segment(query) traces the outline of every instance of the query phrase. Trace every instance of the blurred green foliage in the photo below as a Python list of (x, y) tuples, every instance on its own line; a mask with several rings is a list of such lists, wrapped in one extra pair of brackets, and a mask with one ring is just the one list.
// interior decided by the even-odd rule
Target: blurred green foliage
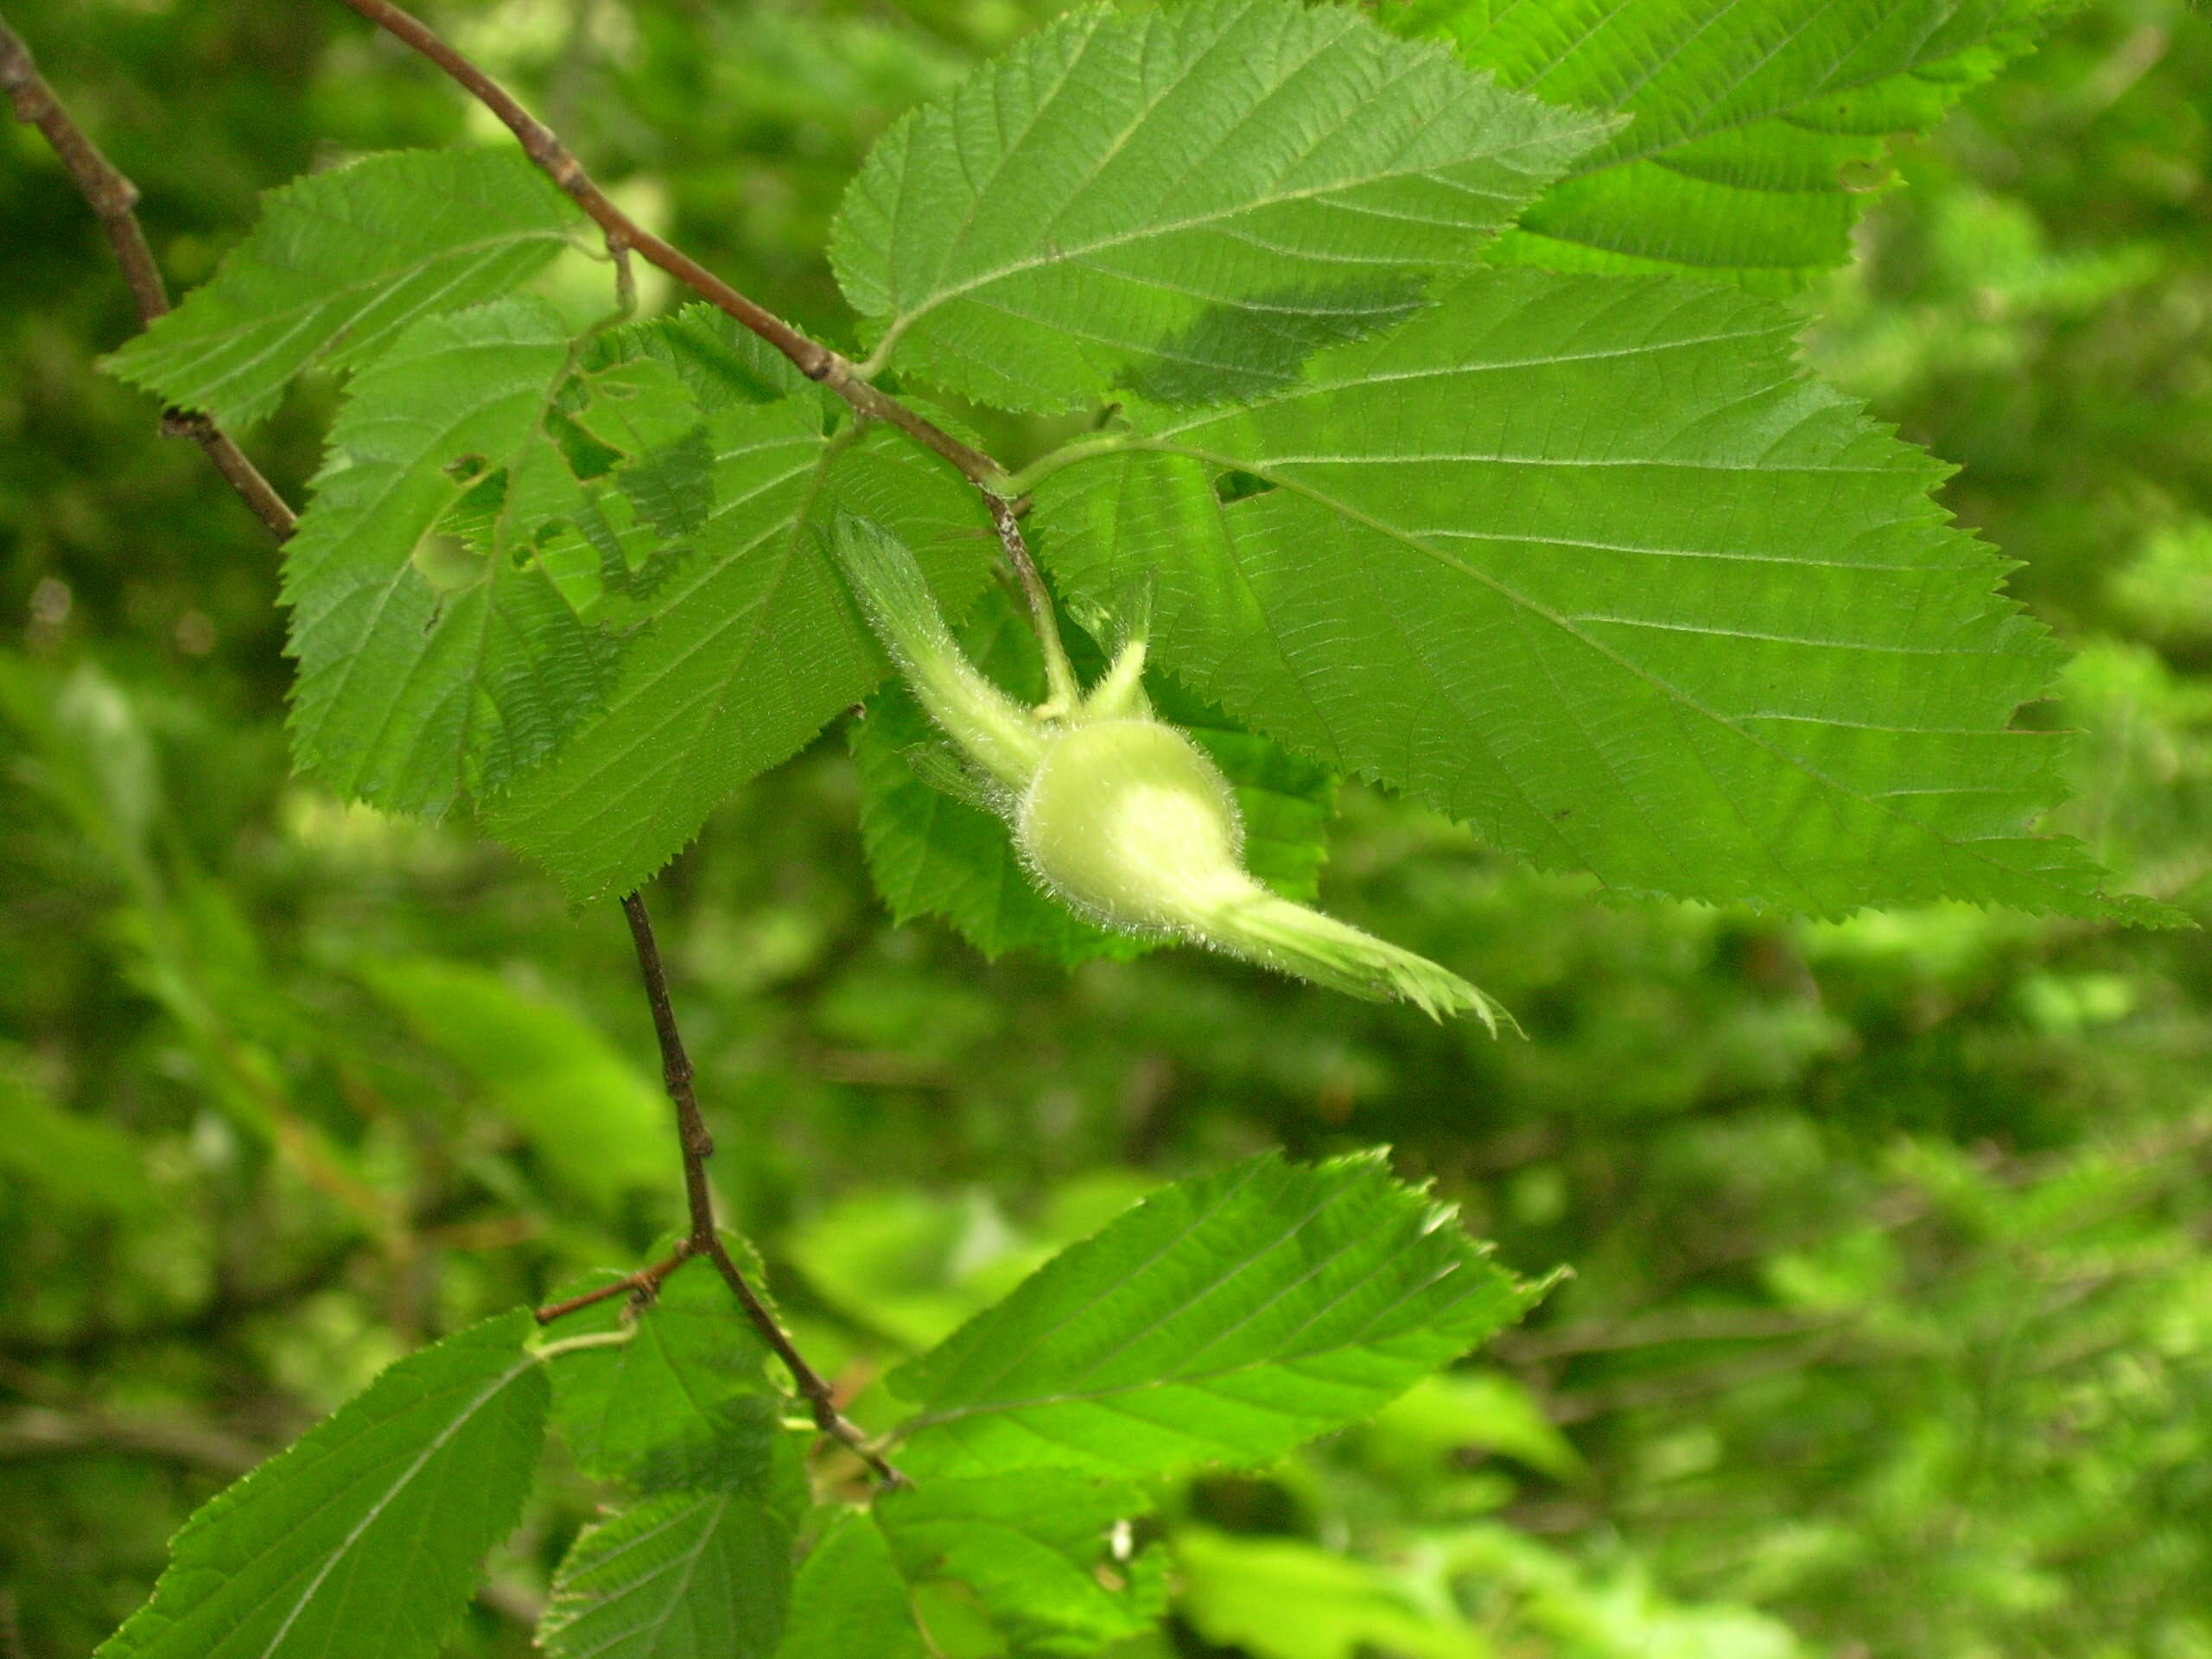
[[(1523, 874), (1426, 813), (1350, 788), (1322, 887), (1328, 905), (1497, 990), (1531, 1034), (1505, 1045), (1179, 951), (1063, 970), (1016, 953), (987, 964), (933, 924), (892, 926), (867, 886), (848, 747), (833, 736), (734, 801), (655, 892), (733, 1217), (762, 1248), (785, 1308), (870, 1419), (874, 1379), (1154, 1183), (1270, 1144), (1307, 1156), (1386, 1141), (1524, 1273), (1573, 1268), (1528, 1324), (1363, 1427), (1257, 1477), (1202, 1479), (1169, 1497), (1177, 1618), (1130, 1653), (1773, 1659), (1796, 1655), (2184, 1659), (2212, 1655), (2212, 954), (2201, 934), (2152, 935), (1948, 909), (1806, 926), (1688, 907), (1606, 908), (1582, 884)], [(92, 369), (134, 326), (98, 231), (33, 132), (9, 125), (0, 147), (0, 1655), (83, 1655), (143, 1599), (187, 1510), (417, 1344), (594, 1268), (642, 1259), (681, 1201), (633, 1143), (580, 1144), (653, 1116), (652, 1043), (618, 914), (567, 914), (550, 884), (471, 833), (389, 822), (288, 782), (274, 556), (257, 528), (145, 400)], [(1815, 360), (1961, 470), (1949, 504), (2023, 564), (2014, 585), (2082, 653), (2049, 720), (2090, 733), (2069, 823), (2132, 887), (2212, 915), (2212, 16), (2178, 0), (2094, 0), (1899, 164), (1856, 264), (1806, 299)], [(550, 116), (627, 207), (805, 326), (836, 332), (822, 236), (843, 182), (885, 122), (1035, 21), (1041, 4), (448, 0), (427, 11)], [(143, 189), (146, 225), (174, 283), (197, 282), (251, 221), (254, 193), (357, 149), (496, 139), (447, 87), (333, 5), (13, 0), (7, 11), (84, 122)], [(545, 1481), (456, 1650), (519, 1656), (549, 1573), (600, 1491), (566, 1470)], [(255, 440), (274, 478), (296, 498), (330, 403), (310, 388)]]

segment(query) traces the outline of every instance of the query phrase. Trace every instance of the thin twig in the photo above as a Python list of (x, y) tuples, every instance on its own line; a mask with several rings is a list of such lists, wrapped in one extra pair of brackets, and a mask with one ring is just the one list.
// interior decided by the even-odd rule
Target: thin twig
[(677, 249), (636, 223), (605, 195), (555, 133), (527, 111), (509, 92), (418, 19), (387, 0), (342, 0), (350, 9), (413, 48), (470, 92), (515, 134), (526, 155), (598, 225), (763, 339), (807, 375), (838, 394), (858, 415), (894, 426), (952, 464), (971, 482), (988, 492), (1001, 487), (1007, 474), (998, 464), (867, 381), (848, 359), (793, 328)]
[(540, 1325), (548, 1325), (563, 1317), (622, 1294), (648, 1300), (658, 1293), (660, 1285), (693, 1256), (688, 1236), (672, 1254), (663, 1261), (626, 1275), (605, 1286), (537, 1309), (534, 1317)]
[(662, 1058), (664, 1087), (676, 1109), (678, 1140), (682, 1148), (690, 1224), (685, 1255), (700, 1255), (713, 1263), (757, 1332), (785, 1366), (820, 1430), (852, 1451), (887, 1486), (905, 1485), (904, 1478), (868, 1444), (866, 1435), (838, 1410), (832, 1388), (802, 1356), (773, 1313), (749, 1284), (725, 1243), (716, 1224), (705, 1166), (715, 1146), (696, 1100), (693, 1069), (677, 1023), (655, 936), (641, 896), (632, 892), (620, 901), (632, 934)]
[[(171, 309), (166, 288), (135, 212), (139, 192), (79, 128), (40, 74), (26, 43), (0, 19), (0, 90), (6, 91), (16, 120), (39, 128), (98, 219), (114, 251), (142, 324), (149, 325)], [(162, 416), (163, 435), (193, 438), (240, 498), (279, 541), (288, 539), (296, 527), (296, 516), (237, 444), (205, 414), (171, 409)]]

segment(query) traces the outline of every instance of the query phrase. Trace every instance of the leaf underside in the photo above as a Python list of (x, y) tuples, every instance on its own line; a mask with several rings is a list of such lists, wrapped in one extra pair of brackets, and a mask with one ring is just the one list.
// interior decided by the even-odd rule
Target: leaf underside
[[(1942, 469), (1791, 364), (1791, 314), (1735, 290), (1669, 282), (1512, 270), (1473, 277), (1395, 335), (1317, 358), (1301, 386), (1246, 409), (1188, 415), (1135, 410), (1141, 451), (1070, 467), (1039, 489), (1039, 551), (1075, 589), (1101, 595), (1152, 581), (1159, 658), (1232, 714), (1325, 764), (1402, 787), (1546, 868), (1591, 870), (1612, 889), (1830, 914), (1955, 897), (2044, 912), (2157, 921), (2160, 906), (2102, 894), (2103, 875), (2075, 842), (2029, 833), (2062, 791), (2059, 739), (2007, 729), (2018, 707), (2046, 693), (2058, 651), (1997, 588), (2003, 565), (1928, 498)], [(1225, 477), (1260, 486), (1224, 502)]]

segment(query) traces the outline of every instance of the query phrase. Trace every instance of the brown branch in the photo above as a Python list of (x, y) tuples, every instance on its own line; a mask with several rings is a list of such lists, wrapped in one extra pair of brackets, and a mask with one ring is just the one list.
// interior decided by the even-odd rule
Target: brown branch
[(786, 357), (807, 377), (830, 388), (859, 415), (897, 428), (953, 465), (971, 482), (988, 493), (1002, 485), (1007, 475), (997, 462), (955, 437), (863, 378), (848, 359), (793, 328), (677, 249), (639, 225), (606, 196), (555, 133), (527, 111), (510, 93), (418, 19), (387, 0), (342, 0), (350, 9), (413, 48), (471, 93), (514, 133), (526, 155), (602, 229), (741, 323)]
[(735, 1297), (751, 1324), (786, 1368), (820, 1430), (848, 1448), (887, 1486), (905, 1485), (904, 1478), (869, 1445), (864, 1433), (839, 1411), (832, 1388), (803, 1357), (772, 1312), (750, 1286), (728, 1248), (716, 1224), (705, 1166), (715, 1146), (698, 1107), (693, 1084), (694, 1072), (676, 1020), (654, 932), (641, 897), (633, 891), (620, 901), (631, 931), (662, 1058), (664, 1087), (676, 1109), (678, 1140), (682, 1149), (690, 1229), (681, 1256), (660, 1266), (663, 1279), (694, 1255), (709, 1260)]
[[(98, 219), (115, 254), (142, 324), (149, 325), (171, 309), (166, 288), (135, 212), (139, 193), (76, 124), (39, 73), (27, 44), (0, 19), (0, 89), (6, 92), (16, 119), (41, 131)], [(288, 539), (297, 525), (294, 512), (237, 444), (205, 414), (171, 409), (162, 416), (161, 429), (165, 435), (189, 437), (197, 443), (231, 486), (278, 540)]]
[(659, 1286), (690, 1259), (694, 1254), (688, 1237), (664, 1260), (626, 1275), (605, 1286), (537, 1309), (534, 1317), (541, 1326), (614, 1297), (626, 1294), (639, 1300), (650, 1300), (658, 1292)]

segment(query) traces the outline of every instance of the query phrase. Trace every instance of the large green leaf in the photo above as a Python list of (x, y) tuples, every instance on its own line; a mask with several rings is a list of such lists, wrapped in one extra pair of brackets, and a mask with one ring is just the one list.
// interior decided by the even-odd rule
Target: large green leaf
[(670, 1491), (650, 1498), (582, 1534), (561, 1565), (537, 1643), (554, 1659), (768, 1659), (779, 1644), (792, 1579), (792, 1545), (807, 1500), (804, 1477), (790, 1435), (757, 1478), (711, 1489)]
[(976, 493), (894, 434), (878, 429), (848, 445), (824, 439), (820, 403), (801, 397), (765, 405), (731, 405), (709, 417), (715, 459), (713, 517), (690, 539), (691, 555), (656, 595), (646, 633), (629, 650), (602, 715), (579, 732), (548, 765), (520, 779), (488, 815), (496, 834), (546, 865), (577, 901), (633, 888), (675, 854), (732, 789), (801, 747), (833, 715), (866, 696), (888, 667), (817, 540), (817, 528), (840, 503), (897, 530), (930, 568), (949, 607), (964, 607), (986, 579), (995, 544)]
[(1848, 232), (1872, 185), (1885, 175), (1886, 140), (1933, 125), (1955, 99), (2027, 48), (2051, 0), (1418, 0), (1381, 14), (1395, 29), (1450, 37), (1468, 62), (1557, 105), (1630, 115), (1624, 129), (1581, 157), (1499, 243), (1492, 259), (1579, 269), (1687, 274), (1783, 291), (1849, 257)]
[(269, 192), (254, 232), (226, 257), (213, 279), (106, 361), (112, 372), (179, 406), (207, 411), (224, 423), (243, 427), (269, 414), (288, 380), (316, 359), (337, 369), (364, 365), (423, 317), (476, 304), (508, 292), (558, 254), (583, 215), (525, 156), (504, 147), (497, 149), (383, 153)]
[(1378, 1155), (1361, 1155), (1313, 1166), (1289, 1166), (1272, 1154), (1165, 1189), (1060, 1256), (937, 1349), (893, 1374), (891, 1387), (922, 1408), (904, 1428), (900, 1464), (920, 1480), (1054, 1467), (1140, 1476), (1211, 1460), (1255, 1465), (1365, 1414), (1519, 1315), (1529, 1295), (1423, 1194), (1394, 1181)]
[(1091, 401), (1111, 381), (1174, 402), (1244, 395), (1283, 382), (1315, 346), (1372, 333), (1409, 315), (1427, 273), (1471, 268), (1484, 241), (1605, 129), (1599, 118), (1558, 111), (1464, 71), (1444, 49), (1393, 40), (1352, 10), (1271, 0), (1205, 0), (1163, 10), (1077, 10), (888, 130), (849, 189), (831, 242), (839, 276), (879, 352), (962, 393), (1004, 406), (1053, 410)]
[(392, 1365), (364, 1393), (276, 1458), (240, 1480), (195, 1514), (171, 1542), (171, 1561), (149, 1603), (99, 1650), (105, 1659), (427, 1659), (467, 1603), (484, 1553), (513, 1526), (534, 1476), (550, 1396), (543, 1364), (520, 1345), (534, 1324), (520, 1309), (474, 1326)]
[(2103, 875), (2075, 843), (2029, 833), (2061, 791), (2062, 738), (2007, 729), (2017, 707), (2045, 693), (2058, 653), (2040, 628), (1997, 591), (2002, 564), (1929, 499), (1943, 470), (1791, 365), (1791, 314), (1734, 290), (1669, 282), (1516, 271), (1478, 276), (1391, 339), (1332, 352), (1299, 389), (1250, 409), (1192, 416), (1147, 412), (1138, 453), (1064, 470), (1039, 489), (1040, 549), (1064, 580), (1100, 594), (1153, 580), (1160, 658), (1233, 714), (1334, 767), (1379, 778), (1472, 823), (1484, 836), (1550, 869), (1589, 869), (1613, 889), (1834, 914), (1859, 906), (1960, 899), (2060, 913), (2157, 919), (2158, 906), (2102, 894)]
[[(333, 432), (314, 501), (286, 551), (284, 596), (293, 613), (289, 648), (301, 663), (291, 727), (301, 771), (387, 809), (439, 813), (465, 792), (486, 789), (542, 757), (601, 698), (612, 666), (613, 642), (588, 625), (532, 555), (534, 534), (550, 518), (578, 512), (582, 499), (543, 423), (569, 362), (569, 338), (559, 317), (542, 301), (519, 296), (452, 315), (425, 318), (358, 376)], [(485, 504), (465, 537), (440, 530), (465, 497)]]
[[(861, 826), (871, 876), (895, 918), (904, 922), (925, 915), (944, 919), (988, 957), (1024, 949), (1068, 965), (1099, 957), (1129, 958), (1152, 947), (1150, 942), (1100, 930), (1039, 890), (1023, 868), (1002, 816), (963, 790), (945, 788), (940, 772), (953, 762), (944, 740), (902, 684), (893, 683), (877, 694), (854, 729), (853, 747), (862, 785)], [(1234, 787), (1245, 824), (1246, 867), (1285, 896), (1309, 901), (1316, 890), (1334, 798), (1334, 782), (1324, 770), (1230, 723), (1169, 683), (1153, 688), (1161, 714), (1184, 726), (1221, 766)], [(959, 632), (973, 662), (1014, 696), (1034, 702), (1045, 696), (1041, 658), (1025, 614), (1001, 589), (988, 591)], [(1103, 664), (1077, 638), (1077, 671), (1087, 674)]]
[(1028, 1470), (1014, 1475), (931, 1478), (921, 1486), (886, 1495), (876, 1505), (877, 1518), (901, 1571), (917, 1585), (943, 1579), (966, 1586), (988, 1614), (1014, 1659), (1081, 1659), (1147, 1631), (1166, 1607), (1165, 1560), (1158, 1551), (1134, 1548), (1130, 1523), (1149, 1513), (1152, 1500), (1137, 1485), (1058, 1470)]

